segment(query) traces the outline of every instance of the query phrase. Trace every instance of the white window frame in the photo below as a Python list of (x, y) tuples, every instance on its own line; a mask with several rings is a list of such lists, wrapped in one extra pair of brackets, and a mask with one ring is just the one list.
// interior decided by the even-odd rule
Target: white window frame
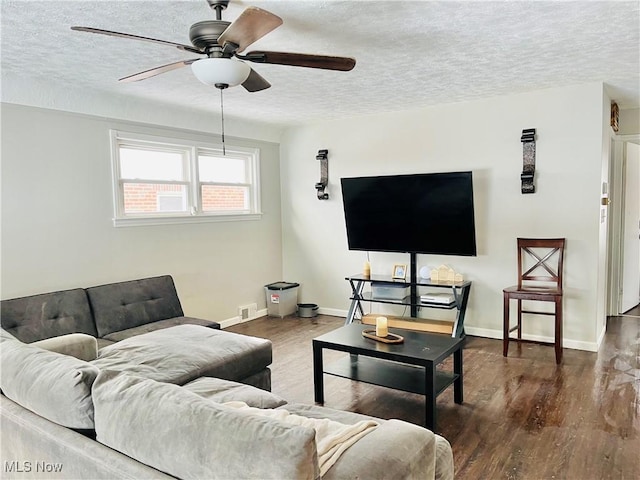
[[(230, 221), (259, 220), (262, 215), (260, 203), (260, 150), (256, 148), (249, 148), (230, 145), (226, 145), (225, 156), (244, 160), (247, 164), (247, 177), (245, 183), (200, 182), (198, 174), (198, 154), (223, 156), (222, 146), (217, 144), (191, 140), (115, 130), (110, 130), (111, 144), (112, 173), (114, 217), (113, 218), (114, 227), (170, 224)], [(160, 181), (144, 179), (122, 179), (120, 169), (120, 150), (122, 146), (141, 148), (150, 147), (156, 149), (182, 153), (185, 163), (186, 178), (182, 181)], [(126, 214), (124, 210), (124, 182), (134, 180), (140, 183), (169, 184), (187, 185), (187, 212), (161, 212)], [(204, 212), (202, 208), (201, 185), (224, 185), (249, 187), (248, 210)]]

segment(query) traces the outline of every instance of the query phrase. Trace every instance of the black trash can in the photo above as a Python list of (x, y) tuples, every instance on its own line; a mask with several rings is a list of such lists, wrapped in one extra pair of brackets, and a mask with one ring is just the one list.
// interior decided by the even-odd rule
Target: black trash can
[(318, 308), (319, 308), (317, 304), (309, 303), (300, 303), (296, 306), (298, 307), (298, 316), (302, 318), (312, 318), (318, 316)]

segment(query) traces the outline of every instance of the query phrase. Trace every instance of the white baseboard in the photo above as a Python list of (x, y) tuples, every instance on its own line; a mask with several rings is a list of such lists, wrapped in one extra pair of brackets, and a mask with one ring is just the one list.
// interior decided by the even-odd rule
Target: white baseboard
[[(490, 338), (502, 340), (503, 334), (502, 330), (498, 330), (479, 328), (464, 325), (466, 334), (485, 338)], [(598, 352), (598, 344), (593, 342), (587, 342), (568, 339), (563, 339), (563, 347), (571, 349), (594, 352)], [(523, 334), (523, 339), (537, 342), (554, 343), (554, 338), (545, 336), (535, 335), (529, 335)]]
[(327, 308), (320, 308), (319, 307), (318, 312), (320, 314), (339, 317), (346, 318), (348, 312), (344, 310)]
[[(588, 342), (566, 339), (564, 339), (563, 344), (564, 348), (594, 352), (598, 352), (598, 347), (601, 343), (605, 333), (604, 329), (597, 342)], [(465, 331), (467, 335), (502, 340), (503, 336), (502, 330), (498, 330), (475, 327), (465, 325)], [(252, 320), (267, 315), (267, 309), (262, 309), (257, 312), (255, 317), (242, 320), (238, 317), (234, 317), (220, 322), (221, 328), (225, 328)], [(318, 312), (319, 314), (346, 318), (348, 312), (345, 310), (319, 307)], [(539, 342), (554, 343), (553, 337), (549, 337), (536, 335), (523, 335), (523, 339)]]
[[(247, 319), (242, 319), (238, 316), (223, 320), (219, 322), (222, 329), (235, 325), (247, 322), (263, 316), (267, 316), (268, 310), (265, 308), (257, 311), (255, 316)], [(322, 308), (318, 308), (318, 314), (346, 318), (347, 311), (342, 310), (338, 309)]]
[(499, 339), (501, 340), (503, 338), (502, 331), (492, 330), (494, 329), (489, 329), (474, 327), (470, 327), (465, 324), (464, 330), (467, 335), (476, 336), (486, 338)]
[(601, 331), (596, 344), (597, 349), (596, 351), (598, 350), (604, 340), (604, 339), (606, 332), (606, 328), (603, 328)]
[(255, 316), (244, 319), (238, 316), (233, 317), (219, 322), (222, 329), (235, 325), (247, 322), (263, 316), (267, 316), (267, 309), (262, 309), (257, 311)]

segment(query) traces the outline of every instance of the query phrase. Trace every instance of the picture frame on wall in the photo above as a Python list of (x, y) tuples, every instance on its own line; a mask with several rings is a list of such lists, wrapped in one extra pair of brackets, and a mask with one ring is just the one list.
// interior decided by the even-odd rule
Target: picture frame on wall
[(400, 279), (405, 280), (406, 278), (407, 266), (406, 264), (395, 264), (393, 267), (392, 274), (392, 278), (395, 279)]

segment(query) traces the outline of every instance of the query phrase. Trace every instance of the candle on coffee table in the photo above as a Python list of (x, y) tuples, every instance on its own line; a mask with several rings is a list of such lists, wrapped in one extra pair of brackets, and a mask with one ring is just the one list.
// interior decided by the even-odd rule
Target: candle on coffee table
[(384, 337), (388, 336), (388, 322), (387, 317), (381, 316), (380, 317), (376, 317), (376, 336), (380, 337)]

